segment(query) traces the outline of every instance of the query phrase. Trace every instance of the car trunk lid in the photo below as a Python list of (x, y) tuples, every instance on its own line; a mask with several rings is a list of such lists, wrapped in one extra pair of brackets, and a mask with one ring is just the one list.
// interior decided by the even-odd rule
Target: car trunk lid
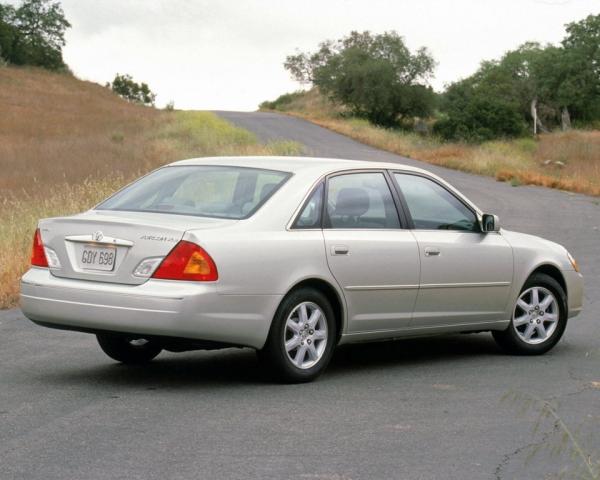
[(234, 224), (235, 220), (156, 213), (111, 211), (92, 211), (74, 216), (47, 219), (40, 222), (40, 231), (44, 245), (55, 251), (62, 267), (50, 269), (53, 275), (60, 277), (112, 283), (129, 284), (143, 284), (148, 278), (133, 275), (134, 269), (146, 258), (165, 257), (189, 229), (199, 230), (221, 228)]

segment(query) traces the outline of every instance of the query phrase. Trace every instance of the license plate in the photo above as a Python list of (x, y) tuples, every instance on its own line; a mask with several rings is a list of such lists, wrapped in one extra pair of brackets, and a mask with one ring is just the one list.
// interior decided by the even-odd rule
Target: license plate
[(103, 247), (91, 245), (84, 245), (79, 248), (79, 264), (82, 269), (104, 271), (111, 271), (114, 269), (117, 249), (113, 247)]

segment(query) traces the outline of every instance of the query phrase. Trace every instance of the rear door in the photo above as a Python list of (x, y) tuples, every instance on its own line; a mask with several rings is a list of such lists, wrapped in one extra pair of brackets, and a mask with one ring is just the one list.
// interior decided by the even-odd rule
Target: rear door
[(513, 259), (512, 248), (499, 232), (481, 233), (476, 213), (471, 207), (434, 179), (418, 174), (397, 172), (392, 175), (398, 186), (418, 243), (421, 262), (421, 273), (420, 286), (411, 326), (421, 327), (490, 322), (503, 319), (513, 276)]
[(409, 325), (416, 298), (419, 279), (419, 257), (417, 244), (412, 232), (401, 228), (401, 222), (387, 173), (380, 171), (358, 171), (329, 176), (326, 185), (326, 202), (324, 210), (324, 235), (328, 265), (332, 273), (343, 289), (347, 302), (349, 332), (360, 332), (397, 329)]

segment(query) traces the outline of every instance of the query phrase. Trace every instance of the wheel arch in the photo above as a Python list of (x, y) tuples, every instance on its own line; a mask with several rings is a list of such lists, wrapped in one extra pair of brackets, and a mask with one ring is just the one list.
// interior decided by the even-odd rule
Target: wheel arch
[(538, 273), (542, 273), (547, 275), (557, 281), (564, 291), (568, 301), (567, 283), (565, 278), (562, 273), (561, 269), (555, 264), (547, 261), (535, 264), (529, 266), (529, 269), (523, 269), (520, 274), (515, 277), (512, 289), (508, 299), (506, 312), (507, 318), (512, 318), (514, 305), (518, 298), (523, 287), (530, 277)]
[(337, 334), (337, 343), (340, 339), (345, 325), (345, 320), (346, 310), (343, 298), (342, 296), (335, 286), (330, 282), (321, 278), (315, 277), (311, 277), (302, 280), (293, 285), (286, 293), (283, 298), (285, 298), (292, 292), (301, 288), (312, 288), (324, 294), (330, 303), (332, 308), (334, 311)]
[(560, 269), (556, 266), (552, 264), (547, 263), (545, 264), (539, 265), (528, 275), (527, 280), (533, 275), (537, 273), (541, 273), (545, 274), (549, 276), (555, 280), (560, 284), (568, 298), (567, 284), (563, 275)]

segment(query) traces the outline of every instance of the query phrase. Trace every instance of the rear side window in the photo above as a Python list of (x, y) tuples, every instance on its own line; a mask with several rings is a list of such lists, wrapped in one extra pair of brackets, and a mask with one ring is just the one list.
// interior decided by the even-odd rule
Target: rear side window
[(321, 228), (322, 207), (324, 190), (324, 186), (322, 182), (313, 192), (305, 204), (301, 212), (294, 223), (292, 228), (299, 229), (308, 229)]
[(289, 173), (285, 172), (241, 167), (192, 165), (166, 167), (153, 172), (117, 193), (98, 206), (98, 210), (116, 210), (164, 213), (236, 219), (247, 218), (260, 208), (289, 177)]
[(435, 182), (422, 176), (396, 173), (394, 176), (403, 194), (411, 216), (416, 229), (479, 231), (477, 219), (474, 213), (456, 197), (447, 190)]
[(400, 227), (398, 214), (388, 185), (383, 173), (374, 172), (337, 175), (330, 178), (327, 185), (327, 227), (332, 228), (355, 229), (392, 229)]

